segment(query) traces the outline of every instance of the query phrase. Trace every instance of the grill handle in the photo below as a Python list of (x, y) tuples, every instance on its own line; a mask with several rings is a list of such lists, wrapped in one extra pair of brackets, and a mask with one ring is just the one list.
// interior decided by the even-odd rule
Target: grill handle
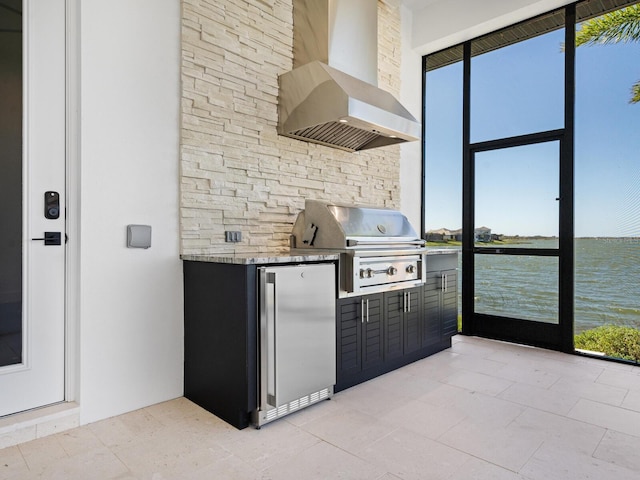
[(387, 248), (393, 246), (398, 246), (402, 247), (411, 246), (424, 246), (425, 244), (424, 240), (418, 239), (405, 241), (397, 238), (389, 238), (386, 240), (369, 240), (347, 239), (347, 247), (358, 246), (366, 247), (370, 246), (372, 247), (381, 246)]

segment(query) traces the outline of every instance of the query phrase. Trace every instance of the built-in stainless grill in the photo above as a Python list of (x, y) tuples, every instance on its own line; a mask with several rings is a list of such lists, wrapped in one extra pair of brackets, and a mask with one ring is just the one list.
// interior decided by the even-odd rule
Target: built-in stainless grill
[(304, 210), (298, 216), (294, 225), (291, 237), (291, 253), (333, 253), (340, 254), (340, 281), (339, 296), (344, 297), (404, 288), (423, 283), (425, 278), (425, 242), (416, 233), (405, 216), (396, 210), (345, 205), (306, 199)]

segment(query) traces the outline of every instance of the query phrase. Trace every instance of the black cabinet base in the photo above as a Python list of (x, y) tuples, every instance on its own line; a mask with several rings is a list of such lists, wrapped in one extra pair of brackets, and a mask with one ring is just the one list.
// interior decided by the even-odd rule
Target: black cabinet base
[(250, 425), (251, 412), (247, 412), (246, 410), (229, 407), (217, 400), (212, 400), (219, 396), (220, 392), (213, 392), (200, 395), (191, 393), (183, 395), (189, 400), (215, 415), (222, 420), (238, 429), (244, 429)]
[(347, 376), (338, 374), (338, 380), (334, 388), (334, 394), (356, 385), (367, 381), (422, 359), (451, 347), (451, 338), (449, 337), (437, 343), (432, 344), (419, 350), (395, 359), (384, 362), (375, 366)]
[(184, 396), (238, 429), (248, 427), (251, 412), (257, 408), (256, 309), (256, 266), (185, 261), (183, 265), (184, 276), (185, 316), (184, 346), (185, 350), (184, 375)]

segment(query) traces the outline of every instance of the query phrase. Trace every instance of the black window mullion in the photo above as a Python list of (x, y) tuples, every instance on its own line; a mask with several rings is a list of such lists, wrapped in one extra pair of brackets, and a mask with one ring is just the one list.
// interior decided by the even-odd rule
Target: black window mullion
[(548, 131), (540, 132), (512, 137), (503, 138), (475, 143), (469, 145), (469, 149), (473, 152), (478, 152), (494, 150), (512, 147), (522, 146), (554, 141), (561, 141), (565, 133), (564, 129), (557, 129)]
[[(421, 141), (421, 159), (422, 157), (421, 167), (421, 234), (425, 240), (427, 239), (426, 228), (426, 149), (425, 142)], [(427, 60), (428, 56), (422, 56), (422, 120), (421, 135), (424, 140), (426, 137), (426, 94)]]
[(564, 119), (565, 135), (561, 145), (560, 174), (559, 248), (561, 252), (559, 268), (560, 272), (560, 307), (559, 316), (561, 328), (561, 349), (567, 353), (574, 352), (574, 272), (575, 256), (574, 238), (575, 234), (574, 223), (574, 169), (575, 105), (575, 43), (576, 3), (565, 7), (565, 76)]
[(463, 44), (463, 124), (462, 128), (463, 142), (463, 200), (462, 207), (463, 211), (462, 228), (462, 333), (471, 335), (475, 333), (473, 317), (474, 313), (474, 278), (475, 274), (473, 257), (474, 239), (474, 209), (475, 181), (473, 155), (470, 146), (470, 103), (471, 81), (471, 42), (469, 41)]

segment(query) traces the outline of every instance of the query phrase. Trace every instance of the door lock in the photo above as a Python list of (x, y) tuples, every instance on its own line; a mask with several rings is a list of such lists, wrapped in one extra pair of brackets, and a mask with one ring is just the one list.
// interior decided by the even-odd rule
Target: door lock
[(44, 210), (44, 214), (45, 218), (50, 219), (58, 219), (60, 215), (60, 197), (58, 192), (52, 191), (46, 191), (44, 194), (44, 203), (45, 207)]
[(44, 241), (44, 246), (52, 246), (61, 245), (61, 232), (44, 232), (44, 238), (32, 238), (33, 241)]

